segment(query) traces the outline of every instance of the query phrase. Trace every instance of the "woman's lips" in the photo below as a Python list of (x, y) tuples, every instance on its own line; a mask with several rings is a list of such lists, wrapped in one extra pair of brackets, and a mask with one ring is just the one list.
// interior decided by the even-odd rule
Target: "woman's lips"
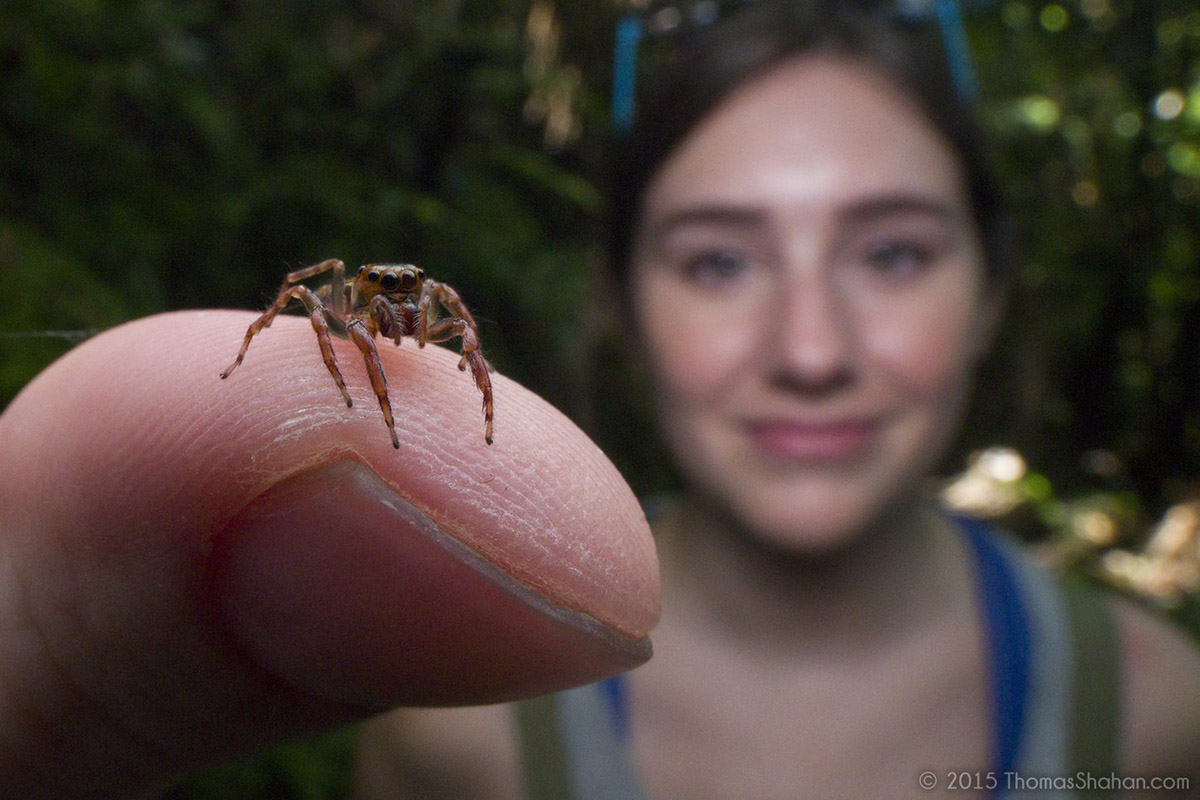
[(834, 421), (802, 422), (783, 420), (760, 420), (747, 423), (746, 428), (749, 439), (764, 454), (782, 460), (824, 461), (838, 461), (851, 459), (862, 455), (870, 446), (878, 430), (878, 425), (875, 420), (854, 418)]

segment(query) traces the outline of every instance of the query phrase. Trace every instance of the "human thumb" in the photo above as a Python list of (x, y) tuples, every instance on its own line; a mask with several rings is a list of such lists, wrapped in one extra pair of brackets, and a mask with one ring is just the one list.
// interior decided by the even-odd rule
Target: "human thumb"
[(567, 420), (522, 387), (496, 375), (496, 444), (484, 445), (476, 387), (455, 368), (459, 357), (441, 348), (381, 347), (402, 447), (393, 450), (356, 349), (334, 342), (355, 406), (347, 409), (324, 368), (306, 320), (281, 317), (253, 343), (244, 365), (225, 382), (217, 379), (253, 316), (234, 312), (185, 312), (148, 318), (105, 333), (68, 354), (31, 383), (0, 417), (0, 796), (117, 797), (161, 783), (187, 770), (396, 705), (496, 702), (559, 689), (626, 670), (650, 657), (648, 635), (659, 614), (657, 564), (645, 520), (624, 482), (596, 447)]

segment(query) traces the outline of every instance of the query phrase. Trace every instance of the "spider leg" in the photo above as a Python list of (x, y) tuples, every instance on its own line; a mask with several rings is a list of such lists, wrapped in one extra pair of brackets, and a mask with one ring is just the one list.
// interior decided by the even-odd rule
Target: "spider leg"
[[(473, 334), (474, 350), (479, 351), (477, 324), (456, 291), (448, 285), (434, 281), (427, 281), (420, 299), (417, 338), (422, 347), (425, 341), (440, 342), (459, 335), (457, 326), (447, 331), (437, 319), (439, 304), (447, 310), (451, 319), (458, 317)], [(468, 363), (468, 347), (464, 336), (463, 356), (459, 364), (459, 370), (465, 370)], [(481, 353), (477, 356), (488, 372), (493, 370)]]
[(344, 399), (348, 408), (353, 406), (353, 401), (348, 391), (338, 366), (336, 356), (333, 350), (330, 338), (330, 330), (326, 315), (330, 312), (321, 305), (315, 305), (310, 312), (310, 320), (316, 334), (323, 361)]
[(352, 406), (352, 400), (348, 392), (338, 366), (329, 335), (330, 329), (328, 320), (330, 313), (313, 291), (304, 286), (290, 286), (282, 290), (274, 303), (256, 320), (250, 325), (236, 359), (220, 376), (224, 380), (242, 362), (253, 337), (270, 325), (274, 318), (294, 299), (299, 299), (309, 311), (309, 318), (318, 339), (318, 343), (324, 362), (348, 407)]
[(458, 366), (460, 370), (465, 370), (469, 364), (476, 385), (482, 395), (482, 406), (485, 422), (485, 442), (490, 445), (493, 440), (493, 419), (494, 409), (489, 367), (481, 352), (479, 340), (474, 326), (462, 318), (448, 317), (426, 328), (426, 339), (431, 342), (441, 342), (459, 336), (462, 343), (462, 356)]
[(248, 328), (240, 349), (233, 363), (220, 374), (221, 379), (227, 378), (242, 362), (253, 337), (270, 325), (273, 320), (294, 298), (298, 297), (300, 287), (285, 287), (280, 292), (273, 303)]
[(345, 263), (339, 259), (327, 259), (318, 263), (291, 272), (286, 275), (282, 285), (281, 292), (304, 280), (329, 271), (333, 271), (333, 277), (329, 287), (330, 293), (330, 310), (334, 316), (339, 319), (344, 318), (346, 308), (345, 289)]
[[(285, 277), (279, 293), (274, 301), (255, 322), (250, 325), (236, 359), (220, 376), (224, 380), (238, 366), (242, 363), (251, 341), (261, 330), (270, 326), (276, 316), (294, 299), (300, 298), (312, 313), (313, 306), (306, 296), (311, 296), (311, 300), (324, 307), (311, 291), (295, 285), (300, 281), (327, 271), (334, 271), (334, 284), (344, 284), (344, 263), (338, 259), (328, 259), (317, 264), (288, 273)], [(344, 307), (344, 302), (339, 303), (337, 298), (338, 292), (334, 292), (332, 302), (334, 315), (340, 320), (342, 316), (339, 306)]]
[(417, 327), (415, 334), (419, 347), (423, 348), (428, 340), (428, 329), (435, 324), (439, 309), (434, 305), (432, 288), (439, 285), (432, 281), (427, 281), (423, 287), (418, 302)]
[(373, 337), (362, 320), (356, 318), (350, 320), (346, 325), (347, 336), (352, 340), (362, 353), (372, 387), (378, 399), (380, 407), (390, 434), (393, 448), (400, 449), (392, 410), (387, 390), (387, 383), (383, 368)]
[[(428, 333), (429, 329), (434, 326), (437, 320), (439, 307), (444, 308), (451, 317), (456, 317), (464, 321), (469, 328), (477, 333), (477, 324), (456, 290), (449, 285), (432, 280), (428, 280), (424, 283), (418, 303), (418, 329), (416, 333), (419, 346), (423, 347), (427, 341), (443, 341), (450, 336), (439, 339), (430, 339)], [(460, 365), (460, 370), (465, 367)]]

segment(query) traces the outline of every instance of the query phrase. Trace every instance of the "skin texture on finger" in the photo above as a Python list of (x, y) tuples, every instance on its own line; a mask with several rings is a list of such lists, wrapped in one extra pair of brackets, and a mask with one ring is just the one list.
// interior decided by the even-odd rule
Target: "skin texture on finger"
[(379, 347), (397, 420), (399, 450), (393, 449), (359, 354), (348, 341), (334, 341), (354, 406), (347, 409), (323, 364), (308, 320), (281, 316), (254, 340), (243, 364), (225, 381), (219, 379), (255, 315), (241, 312), (183, 312), (144, 319), (107, 332), (71, 352), (31, 383), (0, 418), (0, 625), (4, 632), (0, 671), (0, 773), (21, 776), (42, 795), (80, 796), (112, 794), (309, 729), (332, 725), (393, 704), (492, 703), (612, 675), (646, 660), (658, 609), (657, 563), (645, 520), (629, 489), (601, 452), (569, 421), (522, 387), (495, 374), (496, 443), (484, 444), (479, 392), (454, 353), (439, 347)]

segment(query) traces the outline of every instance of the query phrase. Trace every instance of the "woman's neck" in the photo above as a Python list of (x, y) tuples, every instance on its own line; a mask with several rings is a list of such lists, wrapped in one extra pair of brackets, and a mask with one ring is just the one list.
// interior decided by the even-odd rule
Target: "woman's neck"
[(735, 639), (737, 646), (770, 655), (810, 658), (849, 658), (876, 653), (893, 641), (908, 640), (922, 628), (945, 620), (947, 614), (963, 611), (960, 600), (972, 596), (961, 541), (950, 522), (927, 503), (914, 501), (877, 522), (871, 529), (835, 551), (812, 554), (783, 551), (738, 528), (730, 518), (702, 500), (692, 500), (680, 508), (663, 545), (664, 585), (676, 588), (678, 613), (697, 613), (713, 635)]

